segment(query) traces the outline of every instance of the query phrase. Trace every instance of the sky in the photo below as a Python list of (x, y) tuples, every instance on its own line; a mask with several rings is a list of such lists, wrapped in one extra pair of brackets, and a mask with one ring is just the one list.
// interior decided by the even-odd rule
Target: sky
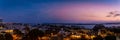
[(120, 8), (119, 9), (120, 5), (120, 1), (118, 0), (0, 0), (0, 18), (3, 19), (4, 22), (14, 22), (29, 23), (94, 23), (109, 22), (119, 22), (120, 20), (120, 12), (119, 14)]

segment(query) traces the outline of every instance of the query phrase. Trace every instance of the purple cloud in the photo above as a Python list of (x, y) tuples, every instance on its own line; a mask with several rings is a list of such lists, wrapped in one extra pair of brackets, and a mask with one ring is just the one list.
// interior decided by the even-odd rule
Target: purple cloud
[(114, 12), (110, 12), (106, 17), (115, 17), (120, 16), (120, 12), (118, 11), (112, 11)]
[(114, 17), (120, 16), (120, 14), (115, 14)]

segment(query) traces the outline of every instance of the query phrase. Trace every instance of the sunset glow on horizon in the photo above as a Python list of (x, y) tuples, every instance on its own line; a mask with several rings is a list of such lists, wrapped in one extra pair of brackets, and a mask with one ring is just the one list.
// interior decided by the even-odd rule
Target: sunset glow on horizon
[[(119, 14), (120, 9), (120, 5), (119, 0), (105, 0), (99, 1), (101, 0), (96, 1), (98, 0), (94, 0), (88, 1), (89, 0), (83, 1), (84, 0), (78, 1), (54, 1), (56, 0), (49, 1), (45, 1), (41, 0), (41, 1), (36, 0), (32, 2), (32, 1), (23, 0), (19, 1), (21, 0), (17, 1), (9, 1), (11, 2), (7, 1), (8, 2), (4, 1), (5, 2), (1, 4), (3, 4), (0, 11), (1, 13), (0, 12), (0, 17), (2, 17), (3, 18), (5, 22), (18, 22), (33, 23), (39, 23), (37, 22), (42, 23), (81, 23), (79, 22), (86, 23), (94, 23), (99, 22), (97, 23), (102, 22), (119, 22), (120, 20), (120, 12)], [(110, 12), (115, 12), (113, 11), (118, 11), (118, 13), (113, 13), (117, 16), (115, 17), (111, 17)], [(22, 3), (23, 2), (25, 3)], [(110, 17), (107, 17), (108, 16)]]
[[(80, 22), (84, 21), (93, 22), (98, 21), (103, 22), (101, 21), (106, 22), (104, 21), (109, 22), (115, 22), (116, 20), (116, 23), (119, 19), (119, 17), (114, 18), (116, 17), (107, 17), (105, 16), (109, 15), (110, 12), (119, 11), (120, 11), (120, 7), (119, 9), (120, 6), (116, 4), (117, 5), (109, 4), (110, 5), (106, 4), (102, 4), (88, 3), (74, 3), (72, 4), (68, 4), (60, 5), (52, 6), (52, 8), (51, 9), (47, 9), (48, 11), (46, 12), (50, 13), (54, 13), (53, 14), (52, 16), (57, 17), (59, 19), (66, 20), (67, 21)], [(57, 7), (57, 8), (54, 7), (58, 6)]]

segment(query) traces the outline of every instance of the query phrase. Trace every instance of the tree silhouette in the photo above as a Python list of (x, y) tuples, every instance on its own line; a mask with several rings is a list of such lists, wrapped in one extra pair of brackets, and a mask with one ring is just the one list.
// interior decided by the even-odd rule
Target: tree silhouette
[(28, 34), (29, 38), (29, 40), (38, 40), (38, 37), (43, 37), (44, 36), (44, 32), (40, 30), (36, 29), (31, 30)]
[(93, 27), (93, 31), (99, 31), (97, 30), (102, 29), (106, 27), (102, 24), (97, 24)]

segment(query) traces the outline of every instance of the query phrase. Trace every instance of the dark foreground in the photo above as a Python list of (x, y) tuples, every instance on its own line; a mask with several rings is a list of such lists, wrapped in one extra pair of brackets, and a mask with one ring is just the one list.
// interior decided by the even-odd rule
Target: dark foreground
[(18, 26), (20, 27), (24, 26), (25, 27), (21, 28), (16, 27), (16, 28), (12, 26), (12, 28), (8, 28), (11, 26), (9, 25), (3, 24), (2, 23), (0, 29), (1, 29), (0, 33), (1, 31), (0, 36), (0, 40), (120, 40), (119, 37), (120, 39), (120, 31), (119, 33), (120, 27), (114, 28), (116, 27), (108, 27), (110, 28), (103, 26), (105, 25), (99, 24), (97, 24), (93, 27), (95, 28), (89, 29), (83, 27), (79, 27), (71, 25), (59, 25), (53, 24), (55, 25), (51, 24), (53, 25), (47, 24), (42, 24), (34, 25), (34, 27), (32, 26), (33, 27), (29, 27), (32, 25), (29, 25), (25, 24), (27, 25), (13, 24), (16, 26), (20, 25)]

